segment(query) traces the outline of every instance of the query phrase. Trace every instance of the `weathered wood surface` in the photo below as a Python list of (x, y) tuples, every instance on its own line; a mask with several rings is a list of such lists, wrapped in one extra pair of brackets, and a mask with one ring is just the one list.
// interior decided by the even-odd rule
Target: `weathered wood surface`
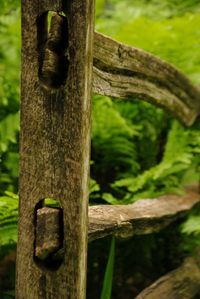
[[(21, 158), (20, 175), (20, 202), (19, 225), (19, 236), (17, 257), (16, 299), (85, 299), (85, 292), (87, 237), (88, 178), (89, 168), (90, 136), (90, 106), (92, 69), (93, 21), (93, 1), (79, 0), (68, 1), (56, 0), (22, 0), (22, 78), (21, 101), (21, 143), (20, 154)], [(36, 223), (35, 208), (39, 201), (45, 198), (53, 198), (59, 201), (63, 211), (63, 221), (64, 233), (63, 246), (64, 256), (63, 263), (57, 271), (50, 271), (38, 264), (34, 258), (35, 227)], [(47, 41), (47, 11), (64, 12), (66, 16), (66, 20), (62, 17), (57, 16), (60, 21), (64, 20), (65, 28), (60, 28), (58, 23), (50, 34), (56, 33), (52, 40)], [(61, 69), (62, 62), (69, 63), (66, 69), (65, 78), (56, 83), (54, 75)], [(48, 55), (50, 50), (53, 56), (51, 61)], [(62, 29), (67, 33), (63, 38)]]
[(57, 208), (53, 208), (43, 207), (37, 211), (36, 232), (36, 237), (35, 242), (37, 245), (35, 249), (35, 254), (41, 261), (45, 261), (47, 257), (54, 253), (59, 249), (63, 247), (62, 244), (63, 233), (61, 228), (60, 225), (61, 211)]
[(93, 91), (99, 94), (120, 98), (130, 99), (135, 97), (144, 100), (148, 101), (169, 111), (183, 123), (189, 127), (200, 114), (200, 89), (196, 87), (179, 71), (174, 67), (149, 53), (139, 49), (124, 45), (106, 36), (96, 32), (94, 38), (94, 54), (93, 71), (94, 75), (93, 84)]
[[(181, 196), (173, 195), (168, 195), (155, 199), (148, 199), (142, 200), (130, 205), (115, 205), (113, 206), (109, 205), (89, 206), (89, 228), (88, 232), (90, 241), (110, 235), (114, 234), (117, 236), (124, 238), (136, 235), (148, 234), (151, 233), (158, 232), (174, 221), (186, 215), (195, 205), (200, 203), (200, 195), (197, 187), (192, 187), (187, 190), (185, 195)], [(51, 245), (55, 240), (54, 234), (55, 228), (52, 231), (47, 229), (45, 231), (45, 235), (41, 237), (42, 242), (36, 244), (37, 251), (39, 257), (43, 257), (47, 253), (48, 255), (51, 251)], [(48, 218), (51, 211), (49, 208), (43, 208), (43, 217)], [(42, 231), (42, 226), (44, 222), (41, 217), (37, 227), (38, 232)], [(58, 240), (57, 247), (59, 250), (60, 244)], [(58, 217), (56, 213), (53, 213), (54, 217)], [(57, 223), (53, 217), (52, 222)]]
[(138, 201), (136, 203), (129, 205), (112, 205), (91, 206), (89, 209), (89, 240), (97, 239), (111, 234), (115, 234), (124, 237), (129, 237), (129, 236), (146, 234), (158, 232), (174, 221), (182, 217), (198, 203), (200, 202), (200, 195), (197, 188), (192, 190), (188, 190), (185, 195), (181, 196), (173, 195), (167, 195), (154, 199), (146, 199)]
[(138, 295), (135, 299), (156, 299), (160, 298), (165, 299), (192, 299), (199, 294), (200, 297), (200, 250), (195, 256), (187, 258), (180, 267), (157, 280), (154, 284), (147, 288)]

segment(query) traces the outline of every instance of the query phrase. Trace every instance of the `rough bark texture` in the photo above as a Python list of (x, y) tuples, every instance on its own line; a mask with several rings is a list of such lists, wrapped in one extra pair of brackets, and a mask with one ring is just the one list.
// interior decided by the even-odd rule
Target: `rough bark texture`
[(156, 199), (145, 199), (130, 205), (113, 205), (115, 206), (108, 205), (94, 206), (89, 208), (89, 240), (101, 238), (108, 235), (115, 234), (123, 238), (129, 237), (135, 235), (147, 234), (157, 232), (161, 230), (168, 225), (179, 218), (185, 216), (187, 212), (193, 208), (196, 204), (200, 202), (200, 196), (197, 190), (188, 190), (184, 196), (170, 195), (166, 195)]
[(134, 97), (148, 101), (169, 111), (183, 123), (189, 127), (200, 114), (200, 89), (196, 87), (179, 71), (174, 67), (149, 53), (139, 49), (127, 46), (116, 41), (99, 33), (95, 33), (94, 46), (94, 65), (93, 70), (94, 74), (93, 87), (94, 92), (104, 95), (120, 98), (130, 99)]
[[(200, 196), (196, 187), (187, 190), (185, 196), (168, 195), (155, 199), (148, 199), (142, 200), (130, 205), (102, 205), (89, 207), (89, 241), (90, 241), (114, 234), (120, 237), (124, 238), (136, 235), (148, 234), (151, 233), (158, 232), (174, 221), (186, 215), (195, 205), (200, 203)], [(36, 244), (37, 251), (42, 256), (45, 252), (49, 253), (51, 250), (51, 245), (55, 239), (54, 235), (55, 229), (54, 227), (52, 231), (48, 230), (45, 230), (45, 236), (42, 238), (43, 242)], [(44, 222), (41, 216), (37, 228), (38, 234), (41, 230)], [(43, 208), (44, 210), (43, 217), (47, 218), (50, 212), (49, 209)], [(53, 213), (52, 222), (53, 224), (59, 222), (53, 219), (58, 217), (58, 213)], [(57, 249), (61, 248), (59, 242), (57, 244)]]
[[(92, 69), (93, 20), (93, 1), (83, 0), (64, 1), (66, 0), (22, 0), (22, 79), (21, 102), (21, 138), (20, 197), (19, 234), (17, 261), (16, 299), (81, 299), (85, 298), (86, 257), (87, 247), (87, 220), (89, 159), (90, 143), (90, 100)], [(35, 211), (39, 201), (45, 198), (53, 198), (59, 201), (63, 211), (63, 218), (64, 236), (63, 243), (64, 259), (59, 269), (55, 271), (50, 271), (35, 262), (34, 255), (35, 229), (36, 220)], [(47, 11), (65, 12), (68, 28), (66, 37), (67, 43), (62, 40), (62, 35), (56, 40), (58, 34), (52, 37), (54, 44), (47, 43)], [(54, 73), (62, 66), (62, 61), (69, 61), (66, 78), (55, 83)], [(46, 55), (49, 49), (53, 52), (53, 63)], [(65, 44), (65, 53), (60, 53), (60, 47)]]
[(194, 257), (190, 257), (186, 259), (182, 265), (177, 269), (162, 277), (152, 285), (140, 293), (135, 299), (156, 299), (160, 298), (165, 299), (193, 299), (196, 295), (200, 294), (200, 250)]

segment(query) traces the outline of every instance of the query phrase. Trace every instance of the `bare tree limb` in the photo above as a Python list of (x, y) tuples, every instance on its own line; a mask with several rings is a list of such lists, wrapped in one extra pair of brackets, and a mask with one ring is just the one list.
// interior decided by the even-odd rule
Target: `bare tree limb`
[(164, 276), (159, 279), (153, 284), (140, 293), (135, 299), (156, 299), (160, 298), (165, 299), (191, 299), (198, 294), (200, 294), (200, 250), (197, 254), (192, 257), (187, 258), (180, 267)]
[(179, 196), (170, 194), (154, 199), (145, 199), (129, 205), (102, 205), (89, 207), (89, 239), (90, 241), (107, 236), (108, 235), (114, 234), (124, 238), (136, 235), (140, 235), (152, 233), (160, 231), (174, 221), (186, 215), (186, 213), (192, 209), (196, 204), (200, 202), (200, 196), (196, 189), (192, 190), (187, 190), (184, 196)]
[(96, 32), (94, 41), (93, 84), (93, 91), (99, 94), (120, 98), (129, 99), (133, 97), (148, 101), (169, 111), (184, 124), (188, 126), (192, 125), (200, 113), (200, 89), (192, 84), (187, 77), (174, 67), (149, 53), (139, 49), (124, 45), (106, 36)]

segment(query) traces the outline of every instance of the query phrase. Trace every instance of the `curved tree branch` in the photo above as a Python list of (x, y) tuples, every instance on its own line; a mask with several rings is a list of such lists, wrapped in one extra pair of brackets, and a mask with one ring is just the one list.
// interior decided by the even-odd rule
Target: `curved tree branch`
[(156, 299), (160, 298), (165, 299), (186, 299), (197, 298), (195, 296), (200, 294), (200, 250), (198, 249), (197, 253), (192, 257), (186, 258), (182, 265), (178, 268), (171, 272), (160, 278), (154, 283), (149, 287), (142, 291), (135, 299)]
[(112, 39), (106, 36), (96, 32), (94, 40), (93, 85), (94, 92), (104, 95), (120, 98), (131, 98), (136, 97), (148, 101), (169, 111), (184, 124), (188, 126), (192, 125), (193, 123), (200, 114), (200, 89), (192, 84), (189, 79), (174, 67), (149, 53), (139, 49), (127, 46)]

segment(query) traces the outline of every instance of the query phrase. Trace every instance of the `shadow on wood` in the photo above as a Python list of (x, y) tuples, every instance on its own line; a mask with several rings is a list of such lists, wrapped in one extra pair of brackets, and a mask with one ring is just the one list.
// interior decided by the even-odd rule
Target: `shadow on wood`
[(196, 295), (200, 294), (200, 249), (198, 252), (192, 257), (187, 258), (180, 267), (166, 275), (157, 280), (154, 284), (144, 290), (141, 294), (136, 297), (136, 299), (156, 299), (160, 298), (165, 299), (193, 299)]

